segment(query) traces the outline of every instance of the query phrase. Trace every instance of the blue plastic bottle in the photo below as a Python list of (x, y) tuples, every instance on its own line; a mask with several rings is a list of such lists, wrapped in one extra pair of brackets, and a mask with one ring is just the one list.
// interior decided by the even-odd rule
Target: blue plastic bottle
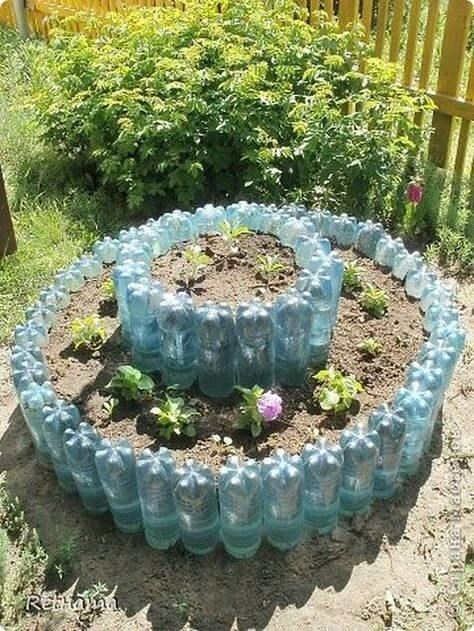
[(138, 532), (142, 526), (142, 517), (139, 497), (137, 489), (135, 456), (127, 439), (122, 438), (114, 443), (108, 440), (103, 439), (97, 449), (95, 455), (96, 466), (117, 528), (123, 532)]
[(368, 429), (377, 431), (380, 439), (380, 444), (379, 457), (375, 473), (374, 486), (374, 497), (384, 499), (391, 497), (394, 493), (396, 489), (396, 484), (399, 471), (402, 450), (405, 438), (406, 430), (406, 420), (402, 409), (394, 409), (386, 404), (381, 404), (370, 416), (368, 422)]
[(374, 480), (379, 455), (380, 439), (377, 431), (366, 428), (361, 425), (357, 425), (353, 428), (344, 430), (340, 439), (340, 444), (344, 454), (344, 458), (341, 487), (340, 506), (341, 513), (346, 515), (365, 514), (369, 509), (373, 494)]
[(112, 273), (118, 309), (118, 313), (121, 324), (121, 333), (123, 341), (129, 346), (131, 343), (131, 326), (127, 300), (128, 284), (149, 278), (150, 274), (148, 265), (142, 261), (135, 262), (132, 260), (127, 260), (122, 263), (115, 266)]
[(219, 479), (219, 498), (222, 540), (228, 553), (237, 558), (244, 558), (251, 557), (257, 550), (261, 542), (262, 530), (262, 484), (259, 465), (252, 459), (241, 464), (236, 456), (231, 456), (221, 469)]
[(291, 456), (282, 449), (277, 449), (272, 456), (264, 459), (262, 465), (264, 521), (265, 532), (268, 540), (272, 545), (281, 550), (288, 550), (295, 546), (302, 538), (304, 519), (303, 499), (304, 485), (304, 478), (300, 456)]
[(174, 495), (179, 521), (181, 538), (186, 549), (195, 554), (206, 554), (212, 551), (219, 539), (219, 519), (216, 492), (216, 485), (212, 471), (206, 466), (192, 460), (188, 460), (185, 465), (177, 469)]
[(56, 394), (50, 382), (45, 382), (41, 385), (33, 383), (24, 390), (20, 396), (20, 405), (27, 425), (32, 437), (34, 445), (36, 449), (36, 453), (39, 464), (47, 468), (52, 468), (52, 460), (43, 432), (44, 409), (45, 405), (54, 403), (56, 399)]
[(367, 256), (373, 259), (375, 256), (377, 244), (381, 237), (383, 236), (384, 232), (382, 225), (378, 223), (374, 223), (370, 220), (368, 220), (359, 227), (355, 242), (355, 248)]
[(417, 382), (412, 382), (406, 387), (402, 387), (398, 392), (394, 401), (394, 407), (399, 408), (403, 411), (407, 425), (405, 440), (403, 445), (400, 466), (400, 473), (405, 476), (413, 475), (418, 469), (421, 459), (433, 409), (433, 397), (430, 391), (426, 390)]
[(271, 307), (258, 301), (248, 303), (242, 303), (238, 308), (236, 314), (236, 329), (238, 342), (237, 349), (237, 383), (242, 386), (251, 387), (257, 384), (266, 390), (274, 385), (274, 325)]
[(78, 410), (75, 406), (71, 405), (66, 409), (59, 407), (45, 416), (43, 423), (43, 433), (47, 447), (51, 456), (54, 469), (60, 485), (64, 490), (71, 493), (76, 492), (76, 485), (68, 465), (64, 449), (63, 438), (63, 434), (67, 429), (74, 430), (78, 428), (80, 421), (80, 415)]
[(426, 433), (423, 450), (427, 452), (430, 446), (434, 427), (439, 411), (441, 407), (445, 391), (445, 383), (443, 370), (436, 365), (433, 361), (428, 360), (421, 363), (414, 362), (408, 367), (406, 383), (409, 384), (416, 382), (420, 383), (423, 388), (430, 391), (433, 396), (432, 409)]
[(274, 304), (275, 334), (275, 375), (277, 383), (293, 386), (299, 385), (304, 382), (309, 361), (311, 335), (313, 316), (313, 311), (308, 294), (300, 294), (297, 290), (279, 296)]
[(85, 279), (82, 271), (80, 267), (77, 263), (74, 263), (67, 269), (60, 270), (55, 277), (55, 284), (60, 287), (64, 287), (69, 292), (76, 292), (82, 289), (85, 283)]
[(93, 250), (94, 255), (98, 258), (98, 260), (105, 264), (111, 264), (115, 262), (119, 243), (117, 239), (113, 239), (110, 237), (104, 237), (104, 239), (95, 243)]
[(15, 389), (18, 396), (29, 386), (33, 383), (41, 384), (49, 380), (49, 373), (44, 363), (36, 360), (32, 355), (29, 359), (25, 359), (20, 362), (12, 362), (12, 376)]
[(235, 382), (236, 338), (234, 318), (230, 307), (225, 304), (207, 303), (197, 310), (198, 370), (198, 380), (200, 389), (205, 395), (215, 398), (227, 397), (233, 390)]
[(449, 326), (454, 322), (459, 323), (459, 312), (452, 302), (445, 305), (435, 302), (430, 305), (425, 314), (423, 324), (424, 330), (430, 333), (442, 322), (444, 326)]
[(45, 346), (48, 338), (46, 329), (44, 325), (33, 322), (28, 322), (25, 324), (16, 326), (14, 330), (14, 335), (15, 343), (17, 346), (25, 348), (31, 345), (39, 347)]
[(393, 239), (390, 235), (384, 234), (377, 243), (375, 254), (375, 261), (380, 265), (392, 269), (396, 255), (404, 249), (403, 241), (399, 238)]
[(183, 389), (190, 388), (197, 376), (197, 354), (196, 313), (190, 295), (181, 292), (176, 294), (165, 292), (159, 305), (157, 320), (160, 334), (162, 353), (161, 367), (163, 380), (166, 385), (175, 385)]
[(332, 315), (331, 311), (332, 305), (332, 284), (329, 277), (325, 274), (318, 276), (313, 275), (307, 280), (301, 275), (297, 281), (297, 288), (301, 291), (306, 291), (312, 296), (313, 319), (310, 337), (310, 358), (312, 362), (318, 365), (322, 365), (326, 362), (329, 350), (332, 328)]
[(349, 247), (354, 244), (357, 234), (357, 221), (354, 217), (350, 217), (344, 213), (339, 216), (334, 218), (333, 223), (333, 236), (339, 246), (344, 247)]
[(87, 423), (80, 423), (77, 429), (66, 429), (63, 436), (64, 452), (69, 469), (82, 502), (86, 511), (91, 514), (101, 514), (107, 511), (109, 507), (100, 478), (97, 472), (95, 461), (95, 453), (101, 441), (96, 431)]
[(174, 460), (170, 451), (162, 446), (159, 451), (154, 453), (149, 449), (145, 449), (138, 458), (136, 467), (138, 490), (140, 498), (145, 536), (149, 545), (154, 548), (164, 550), (172, 546), (177, 540), (179, 536), (178, 518), (174, 501), (173, 492), (176, 474)]
[(127, 303), (130, 321), (132, 353), (133, 365), (144, 372), (154, 372), (160, 370), (160, 335), (157, 322), (158, 307), (163, 294), (163, 289), (160, 283), (153, 280), (145, 279), (139, 282), (129, 284), (127, 292)]
[(405, 250), (398, 253), (395, 257), (393, 265), (392, 274), (401, 281), (403, 281), (407, 275), (415, 270), (419, 270), (422, 266), (422, 258), (418, 251), (410, 254)]
[(85, 278), (88, 279), (98, 278), (101, 274), (103, 270), (102, 263), (97, 256), (83, 255), (79, 260), (78, 264)]
[(330, 533), (336, 525), (339, 508), (340, 489), (343, 461), (343, 454), (339, 445), (335, 445), (323, 439), (318, 439), (315, 444), (306, 444), (303, 450), (302, 457), (304, 472), (304, 518), (306, 526), (311, 530), (323, 534)]

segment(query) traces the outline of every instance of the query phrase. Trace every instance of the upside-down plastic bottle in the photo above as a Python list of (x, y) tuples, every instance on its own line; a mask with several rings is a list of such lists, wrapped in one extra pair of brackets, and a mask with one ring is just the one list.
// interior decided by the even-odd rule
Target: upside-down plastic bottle
[(138, 458), (136, 467), (138, 490), (141, 504), (145, 537), (151, 547), (164, 550), (172, 546), (177, 540), (179, 536), (178, 518), (174, 501), (173, 491), (176, 474), (174, 459), (170, 451), (162, 446), (158, 452), (153, 452), (149, 449), (145, 449)]
[(228, 396), (233, 390), (235, 382), (236, 337), (234, 320), (231, 308), (226, 304), (219, 304), (207, 303), (197, 310), (198, 367), (198, 378), (199, 386), (203, 393), (210, 397), (217, 398)]
[(127, 439), (122, 438), (113, 443), (109, 440), (103, 439), (96, 450), (95, 457), (96, 466), (117, 528), (123, 532), (138, 532), (142, 526), (142, 518), (140, 502), (137, 489), (135, 456)]
[(386, 404), (381, 404), (370, 416), (368, 422), (369, 429), (378, 431), (380, 443), (379, 457), (375, 473), (374, 486), (374, 497), (384, 499), (392, 496), (396, 489), (396, 485), (399, 469), (402, 450), (406, 432), (406, 422), (404, 414), (401, 409), (394, 409)]
[(338, 515), (343, 456), (340, 446), (331, 443), (324, 439), (318, 439), (315, 444), (306, 444), (303, 450), (302, 457), (304, 472), (304, 517), (305, 523), (310, 529), (322, 534), (326, 534), (332, 531), (336, 524)]
[(380, 439), (377, 431), (371, 430), (358, 424), (353, 428), (344, 430), (340, 439), (340, 443), (344, 456), (340, 502), (340, 509), (343, 514), (350, 515), (364, 513), (369, 509), (373, 494), (375, 472), (379, 455)]
[(219, 540), (219, 518), (216, 491), (216, 485), (212, 471), (208, 467), (193, 460), (188, 460), (183, 466), (177, 469), (174, 495), (179, 521), (181, 538), (186, 549), (195, 554), (205, 554), (211, 552)]
[(236, 314), (237, 350), (237, 383), (242, 386), (251, 387), (257, 384), (266, 389), (271, 388), (274, 382), (274, 324), (271, 307), (258, 301), (243, 303), (238, 307)]
[(265, 531), (268, 541), (274, 546), (282, 550), (287, 550), (295, 546), (301, 539), (303, 531), (304, 515), (303, 503), (304, 479), (300, 456), (291, 456), (282, 449), (277, 449), (273, 455), (264, 459), (262, 465), (264, 524)]
[(77, 429), (66, 429), (63, 436), (64, 451), (71, 474), (80, 497), (86, 511), (92, 514), (101, 514), (107, 511), (109, 507), (102, 484), (96, 468), (95, 455), (101, 441), (100, 435), (87, 423), (80, 423)]
[(161, 363), (162, 378), (166, 385), (175, 385), (183, 389), (190, 388), (197, 376), (197, 325), (196, 312), (189, 294), (180, 292), (176, 294), (170, 293), (164, 293), (159, 305), (157, 318), (160, 334), (162, 354)]
[(252, 459), (241, 464), (236, 456), (231, 456), (221, 469), (219, 479), (219, 498), (222, 540), (227, 551), (236, 558), (246, 558), (255, 554), (261, 542), (262, 530), (262, 485), (259, 465)]

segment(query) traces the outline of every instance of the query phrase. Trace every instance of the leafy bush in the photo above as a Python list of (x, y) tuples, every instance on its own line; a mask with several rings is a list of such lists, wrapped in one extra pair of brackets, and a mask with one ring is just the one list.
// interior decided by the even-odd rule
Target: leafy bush
[(359, 351), (365, 355), (372, 358), (380, 354), (383, 348), (383, 344), (375, 338), (371, 337), (367, 338), (361, 343), (358, 346)]
[(77, 350), (84, 347), (93, 350), (98, 349), (105, 342), (107, 335), (105, 328), (101, 324), (99, 318), (95, 315), (88, 315), (81, 319), (78, 318), (74, 319), (71, 325), (72, 343), (75, 350)]
[[(204, 201), (243, 197), (313, 201), (316, 191), (324, 190), (324, 198), (334, 200), (334, 207), (347, 208), (359, 215), (373, 214), (381, 216), (402, 180), (403, 164), (420, 143), (412, 114), (428, 105), (425, 96), (414, 96), (394, 84), (395, 67), (373, 57), (358, 28), (340, 33), (335, 23), (325, 23), (317, 29), (294, 17), (299, 10), (293, 0), (224, 0), (218, 14), (214, 0), (189, 0), (183, 13), (180, 9), (133, 10), (108, 14), (100, 28), (96, 20), (81, 34), (58, 30), (47, 48), (38, 52), (32, 71), (33, 95), (30, 102), (48, 143), (71, 156), (126, 195), (130, 211), (136, 211), (148, 198), (189, 205)], [(361, 59), (368, 59), (362, 71)]]
[(317, 398), (322, 409), (326, 411), (331, 411), (335, 413), (344, 412), (348, 410), (351, 406), (358, 393), (363, 390), (362, 384), (352, 375), (345, 375), (341, 372), (331, 367), (323, 370), (312, 376), (322, 386), (318, 393), (315, 392), (315, 398)]
[(343, 284), (342, 282), (343, 289), (350, 293), (360, 290), (362, 287), (362, 268), (355, 263), (351, 261), (344, 264), (343, 280)]
[(360, 303), (364, 310), (371, 315), (377, 318), (381, 318), (386, 312), (388, 308), (389, 302), (388, 296), (384, 290), (375, 287), (371, 285), (368, 285), (361, 294)]
[(192, 418), (200, 416), (199, 412), (186, 404), (183, 396), (171, 396), (165, 393), (165, 398), (159, 401), (158, 405), (149, 411), (156, 417), (159, 435), (169, 440), (173, 434), (178, 436), (183, 435), (193, 437), (196, 435), (196, 429)]
[(154, 384), (152, 378), (133, 367), (128, 365), (124, 365), (119, 367), (111, 380), (107, 385), (107, 389), (117, 393), (127, 401), (138, 401), (142, 399), (144, 395), (149, 395), (153, 392)]

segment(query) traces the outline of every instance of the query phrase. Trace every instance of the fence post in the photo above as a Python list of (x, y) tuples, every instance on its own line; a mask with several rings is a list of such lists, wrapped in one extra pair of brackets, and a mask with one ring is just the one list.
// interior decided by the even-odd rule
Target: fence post
[(339, 25), (341, 30), (346, 29), (350, 23), (354, 23), (358, 20), (359, 14), (358, 16), (359, 0), (339, 0)]
[(11, 214), (10, 213), (3, 176), (0, 167), (0, 259), (9, 254), (11, 254), (16, 251), (16, 242)]
[[(449, 0), (444, 33), (437, 88), (437, 93), (457, 98), (461, 77), (464, 57), (470, 28), (473, 5), (471, 0)], [(433, 115), (433, 132), (429, 147), (429, 158), (437, 167), (446, 168), (452, 135), (453, 123), (453, 116), (436, 110)]]
[(26, 0), (13, 0), (13, 6), (15, 18), (16, 25), (21, 37), (25, 38), (29, 37), (29, 30), (27, 16), (26, 4)]

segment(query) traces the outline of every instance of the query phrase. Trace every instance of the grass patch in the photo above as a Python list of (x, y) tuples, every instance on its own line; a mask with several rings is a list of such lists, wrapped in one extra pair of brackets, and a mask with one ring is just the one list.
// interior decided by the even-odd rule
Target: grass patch
[(32, 57), (46, 44), (38, 40), (21, 41), (14, 31), (5, 27), (0, 28), (0, 158), (13, 218), (19, 251), (0, 262), (0, 343), (8, 339), (14, 326), (22, 320), (23, 311), (52, 279), (56, 271), (70, 262), (102, 234), (115, 230), (120, 224), (120, 206), (116, 199), (103, 190), (96, 191), (92, 178), (83, 172), (67, 158), (57, 155), (40, 142), (40, 130), (22, 103), (29, 89), (29, 73)]
[(0, 620), (6, 624), (12, 624), (18, 621), (24, 610), (27, 596), (44, 583), (44, 579), (48, 561), (48, 557), (41, 544), (36, 530), (28, 525), (17, 498), (13, 498), (6, 488), (4, 473), (0, 477), (0, 532), (6, 533), (10, 543), (6, 543), (5, 534), (3, 534), (2, 554), (8, 570), (4, 573), (0, 596)]

